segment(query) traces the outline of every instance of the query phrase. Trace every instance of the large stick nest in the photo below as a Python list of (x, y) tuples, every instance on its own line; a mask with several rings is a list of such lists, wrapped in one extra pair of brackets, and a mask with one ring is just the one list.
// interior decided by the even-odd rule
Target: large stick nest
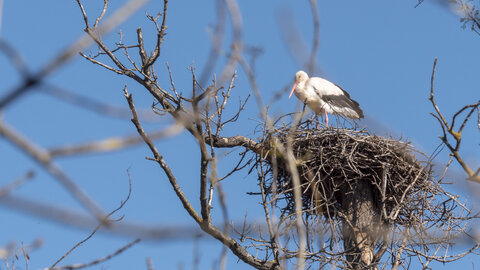
[[(430, 165), (420, 163), (412, 153), (414, 149), (409, 143), (389, 138), (371, 135), (367, 132), (349, 129), (331, 128), (318, 130), (300, 129), (293, 133), (286, 127), (266, 137), (264, 143), (273, 146), (266, 155), (266, 176), (265, 187), (268, 194), (277, 199), (285, 199), (284, 211), (294, 213), (294, 204), (291, 174), (288, 168), (286, 159), (289, 140), (300, 177), (302, 192), (303, 207), (307, 215), (323, 213), (328, 218), (336, 217), (338, 212), (342, 210), (342, 195), (355, 191), (354, 181), (363, 181), (367, 183), (373, 195), (374, 212), (384, 220), (387, 218), (397, 224), (406, 226), (416, 223), (422, 209), (426, 209), (432, 194), (437, 194), (439, 186), (433, 184)], [(282, 145), (283, 151), (273, 151), (278, 145)]]

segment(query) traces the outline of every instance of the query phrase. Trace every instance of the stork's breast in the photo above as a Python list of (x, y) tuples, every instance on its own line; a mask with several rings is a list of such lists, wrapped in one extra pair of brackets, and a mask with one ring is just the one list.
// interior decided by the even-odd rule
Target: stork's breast
[(315, 112), (317, 114), (323, 113), (325, 109), (325, 105), (326, 105), (323, 101), (318, 99), (317, 100), (309, 99), (311, 100), (307, 101), (307, 104), (311, 110)]

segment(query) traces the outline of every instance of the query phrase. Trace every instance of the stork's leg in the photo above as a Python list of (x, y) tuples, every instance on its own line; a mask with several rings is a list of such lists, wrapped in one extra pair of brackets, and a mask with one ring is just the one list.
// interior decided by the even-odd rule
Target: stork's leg
[(327, 128), (328, 126), (328, 115), (326, 111), (325, 112), (325, 121)]
[(319, 116), (318, 114), (315, 114), (316, 125), (316, 129), (319, 129), (319, 118), (318, 120)]

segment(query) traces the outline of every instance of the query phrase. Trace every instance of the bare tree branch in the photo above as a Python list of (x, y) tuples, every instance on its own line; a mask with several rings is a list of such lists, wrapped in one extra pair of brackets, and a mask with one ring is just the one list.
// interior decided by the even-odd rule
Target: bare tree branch
[(141, 241), (141, 240), (142, 239), (138, 238), (124, 246), (118, 249), (113, 253), (101, 258), (92, 261), (87, 263), (78, 264), (68, 265), (52, 268), (49, 269), (56, 270), (61, 270), (65, 269), (70, 270), (77, 269), (81, 269), (100, 264), (113, 258), (119, 255), (125, 251)]
[[(2, 109), (10, 103), (25, 93), (33, 89), (33, 87), (39, 84), (46, 77), (63, 65), (74, 56), (83, 49), (89, 46), (92, 42), (92, 41), (88, 34), (85, 34), (59, 54), (46, 65), (37, 72), (33, 74), (19, 86), (13, 89), (2, 98), (0, 100), (0, 109)], [(136, 11), (145, 4), (149, 0), (131, 0), (120, 8), (113, 14), (100, 26), (96, 32), (101, 36), (106, 34), (114, 29), (126, 20)]]
[[(122, 107), (108, 104), (92, 98), (85, 96), (55, 85), (44, 83), (42, 88), (40, 92), (57, 99), (72, 105), (98, 114), (103, 116), (123, 118), (131, 118), (131, 113), (129, 109)], [(138, 112), (140, 118), (144, 121), (156, 121), (155, 115), (150, 108), (148, 109), (144, 109)]]
[[(27, 64), (19, 52), (13, 47), (5, 40), (1, 38), (0, 39), (0, 50), (4, 53), (6, 57), (8, 57), (20, 74), (24, 78), (28, 77), (30, 72), (28, 68)], [(1, 7), (1, 2), (0, 5)]]
[[(204, 231), (220, 241), (225, 245), (229, 247), (231, 251), (243, 261), (259, 269), (277, 269), (278, 267), (277, 263), (263, 261), (254, 257), (250, 254), (232, 238), (224, 233), (215, 226), (211, 224), (210, 220), (205, 220), (197, 214), (186, 197), (185, 196), (178, 185), (176, 178), (173, 173), (163, 159), (163, 157), (158, 151), (148, 136), (144, 131), (136, 115), (135, 109), (131, 95), (127, 92), (125, 87), (125, 96), (129, 104), (133, 116), (132, 121), (136, 127), (139, 133), (148, 145), (154, 156), (156, 161), (164, 171), (168, 178), (173, 188), (183, 205), (183, 206), (193, 219), (199, 224), (203, 231)], [(208, 202), (206, 206), (208, 208)]]
[(5, 122), (0, 120), (0, 135), (3, 136), (34, 160), (41, 165), (71, 193), (73, 197), (77, 199), (84, 207), (100, 220), (102, 220), (104, 216), (103, 210), (79, 187), (76, 184), (68, 175), (64, 173), (58, 165), (53, 162), (48, 152), (40, 147), (35, 145), (17, 131), (16, 131)]
[[(66, 226), (88, 230), (98, 225), (98, 219), (93, 218), (89, 215), (70, 209), (57, 206), (52, 204), (48, 204), (42, 201), (34, 200), (17, 195), (7, 194), (0, 198), (0, 204), (13, 210), (27, 214), (31, 216), (38, 217)], [(147, 239), (155, 241), (169, 241), (185, 239), (192, 239), (202, 234), (201, 230), (194, 227), (178, 225), (172, 226), (167, 226), (160, 224), (145, 225), (140, 223), (122, 221), (109, 224), (109, 226), (101, 228), (100, 232), (111, 235)]]
[[(104, 218), (96, 227), (87, 237), (76, 244), (52, 265), (49, 269), (56, 269), (55, 266), (68, 256), (68, 255), (78, 247), (83, 244), (91, 238), (101, 227), (110, 223), (110, 222), (114, 222), (117, 220), (109, 220), (111, 216), (120, 210), (127, 203), (130, 198), (131, 194), (131, 180), (129, 177), (129, 191), (126, 198), (121, 202), (119, 206), (108, 214)], [(116, 251), (113, 255), (108, 256), (103, 259), (98, 260), (86, 265), (92, 265), (97, 264), (110, 258), (122, 252), (126, 248), (122, 248)], [(127, 246), (127, 248), (138, 242), (141, 240), (138, 237), (136, 240)], [(59, 269), (72, 269), (85, 268), (81, 267), (74, 268), (66, 266), (68, 267), (62, 267)]]
[(317, 53), (319, 45), (319, 29), (320, 25), (319, 18), (317, 2), (316, 0), (310, 0), (311, 10), (312, 8), (313, 24), (313, 43), (310, 58), (308, 65), (308, 72), (312, 74), (316, 73), (315, 72), (315, 66)]
[(154, 160), (158, 163), (165, 173), (169, 180), (175, 192), (181, 201), (185, 209), (190, 215), (197, 223), (202, 223), (202, 219), (196, 212), (193, 208), (181, 189), (177, 182), (176, 178), (171, 170), (164, 160), (162, 155), (158, 151), (149, 136), (145, 132), (142, 127), (139, 121), (135, 108), (132, 97), (132, 95), (128, 93), (126, 86), (124, 89), (125, 97), (127, 101), (132, 112), (132, 122), (135, 126), (139, 134), (150, 149), (154, 155), (155, 159)]
[(225, 0), (215, 0), (216, 10), (216, 17), (217, 21), (214, 27), (214, 29), (211, 37), (212, 41), (212, 47), (207, 58), (208, 59), (203, 69), (199, 80), (200, 84), (205, 85), (210, 77), (213, 70), (219, 57), (221, 50), (221, 48), (225, 33), (225, 25), (226, 15)]
[(30, 171), (25, 174), (25, 175), (21, 177), (16, 179), (8, 184), (0, 188), (0, 198), (4, 196), (12, 191), (22, 185), (27, 181), (31, 180), (34, 176), (34, 172), (32, 171)]
[[(459, 149), (461, 144), (462, 136), (462, 132), (468, 121), (471, 117), (474, 111), (479, 109), (480, 105), (480, 100), (476, 103), (465, 106), (458, 111), (453, 115), (451, 123), (447, 122), (436, 103), (434, 97), (434, 80), (437, 60), (435, 57), (432, 73), (431, 80), (431, 84), (430, 95), (429, 99), (436, 112), (430, 114), (438, 120), (444, 134), (440, 138), (444, 144), (448, 147), (452, 155), (456, 160), (462, 167), (467, 174), (467, 178), (468, 180), (480, 183), (480, 168), (474, 172), (466, 162), (460, 154)], [(456, 119), (460, 114), (468, 109), (467, 115), (463, 118), (461, 126), (455, 131), (454, 128)], [(453, 142), (450, 141), (448, 135), (453, 136)]]
[[(56, 147), (48, 150), (51, 157), (54, 158), (62, 156), (67, 156), (91, 153), (104, 152), (109, 152), (118, 150), (129, 147), (132, 147), (144, 142), (142, 138), (137, 135), (131, 135), (133, 136), (119, 137), (114, 137), (98, 141), (90, 142), (83, 143), (78, 145), (64, 146)], [(165, 129), (156, 131), (150, 133), (151, 140), (156, 140), (173, 136), (179, 133), (183, 130), (183, 126), (177, 123)]]

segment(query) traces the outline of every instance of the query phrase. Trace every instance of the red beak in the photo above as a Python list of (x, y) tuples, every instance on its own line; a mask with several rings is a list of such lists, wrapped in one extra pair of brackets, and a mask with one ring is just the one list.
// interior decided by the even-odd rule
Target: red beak
[(296, 82), (295, 82), (290, 93), (289, 98), (292, 96), (295, 90), (298, 83)]

